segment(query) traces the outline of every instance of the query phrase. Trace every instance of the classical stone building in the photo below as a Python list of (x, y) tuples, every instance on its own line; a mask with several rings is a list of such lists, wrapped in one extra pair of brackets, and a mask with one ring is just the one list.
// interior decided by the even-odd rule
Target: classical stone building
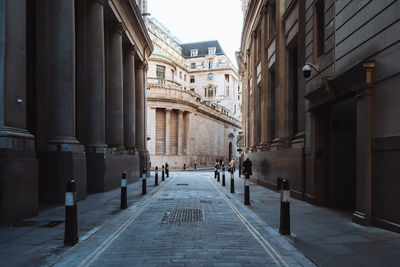
[(213, 165), (216, 159), (221, 158), (225, 160), (237, 156), (236, 147), (236, 141), (240, 126), (240, 104), (238, 98), (240, 88), (238, 73), (224, 53), (217, 41), (212, 41), (189, 44), (183, 44), (153, 17), (148, 24), (149, 33), (154, 46), (153, 54), (149, 59), (149, 69), (147, 79), (147, 123), (148, 145), (152, 167), (160, 166), (168, 162), (171, 167), (182, 168), (185, 163), (188, 167)]
[(86, 1), (58, 0), (27, 1), (23, 0), (0, 0), (0, 190), (0, 224), (11, 223), (19, 219), (36, 215), (39, 203), (63, 203), (66, 183), (71, 177), (77, 182), (77, 199), (84, 199), (88, 192), (102, 192), (119, 186), (121, 173), (127, 171), (130, 180), (138, 179), (140, 172), (148, 163), (145, 130), (145, 77), (147, 57), (151, 54), (153, 47), (136, 1), (130, 0), (90, 0)]
[[(400, 203), (400, 186), (398, 160), (400, 156), (400, 94), (398, 90), (400, 62), (400, 1), (347, 1), (313, 0), (260, 1), (250, 0), (243, 4), (246, 8), (241, 50), (237, 55), (243, 80), (243, 125), (245, 136), (245, 154), (254, 161), (254, 179), (259, 183), (276, 189), (277, 178), (289, 178), (292, 196), (317, 204), (347, 209), (355, 222), (366, 225), (376, 225), (400, 232), (400, 210), (395, 203)], [(303, 76), (303, 66), (308, 67), (308, 75)]]

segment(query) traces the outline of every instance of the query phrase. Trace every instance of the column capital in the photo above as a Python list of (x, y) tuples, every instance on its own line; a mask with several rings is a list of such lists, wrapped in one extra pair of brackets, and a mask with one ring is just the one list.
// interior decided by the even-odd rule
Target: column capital
[(130, 54), (135, 55), (136, 51), (137, 53), (137, 49), (136, 45), (130, 43), (125, 45), (126, 49)]
[(180, 109), (178, 110), (179, 114), (186, 112), (185, 111)]
[(122, 35), (125, 30), (126, 30), (122, 22), (114, 22), (116, 23), (111, 23), (110, 28), (110, 29), (116, 33), (117, 33)]
[(250, 56), (250, 49), (246, 49), (246, 55), (249, 56)]
[(95, 1), (103, 5), (105, 4), (105, 0), (92, 0)]
[(136, 67), (138, 69), (144, 69), (145, 67), (145, 63), (146, 65), (145, 61), (139, 61)]
[(171, 112), (172, 110), (172, 108), (165, 108), (166, 112)]

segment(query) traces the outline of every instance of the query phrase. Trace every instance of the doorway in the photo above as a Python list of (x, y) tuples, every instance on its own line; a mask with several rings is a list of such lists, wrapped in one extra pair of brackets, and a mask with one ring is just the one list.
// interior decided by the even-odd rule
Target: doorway
[(332, 105), (328, 109), (323, 112), (318, 112), (315, 116), (315, 175), (317, 204), (341, 209), (350, 211), (354, 211), (355, 207), (356, 191), (356, 167), (357, 162), (356, 149), (357, 140), (356, 123), (356, 98), (350, 98)]

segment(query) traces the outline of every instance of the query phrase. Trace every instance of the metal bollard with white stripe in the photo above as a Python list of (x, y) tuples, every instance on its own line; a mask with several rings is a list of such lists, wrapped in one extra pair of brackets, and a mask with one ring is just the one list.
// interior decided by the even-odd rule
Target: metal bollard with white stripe
[(250, 176), (248, 172), (245, 172), (244, 187), (244, 205), (250, 205), (250, 193), (249, 189), (250, 183)]
[(156, 165), (155, 170), (155, 186), (158, 186), (158, 168)]
[(217, 181), (220, 182), (220, 178), (222, 169), (221, 170), (222, 166), (218, 166), (217, 170), (218, 169)]
[(281, 179), (281, 200), (280, 221), (280, 227), (279, 231), (281, 235), (290, 235), (291, 231), (290, 230), (290, 198), (289, 181), (285, 179)]
[(77, 204), (76, 189), (76, 185), (75, 180), (71, 179), (71, 180), (67, 182), (67, 188), (65, 196), (65, 224), (64, 241), (64, 245), (71, 246), (75, 245), (78, 241), (78, 236), (77, 213)]
[(232, 166), (231, 168), (231, 170), (230, 174), (231, 172), (230, 176), (231, 178), (230, 189), (230, 193), (235, 193), (234, 182), (234, 170)]
[(225, 186), (225, 168), (226, 167), (222, 166), (222, 186)]
[(143, 169), (142, 178), (142, 195), (147, 194), (147, 188), (146, 169)]
[(127, 173), (125, 172), (122, 173), (121, 182), (121, 199), (120, 208), (122, 209), (126, 209), (127, 207)]

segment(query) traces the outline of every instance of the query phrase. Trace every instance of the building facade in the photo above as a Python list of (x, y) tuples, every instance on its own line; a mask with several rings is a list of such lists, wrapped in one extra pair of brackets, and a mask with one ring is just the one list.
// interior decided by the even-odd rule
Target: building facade
[(39, 203), (63, 203), (67, 180), (74, 179), (77, 185), (77, 196), (79, 200), (86, 197), (87, 192), (103, 192), (119, 186), (122, 171), (126, 171), (130, 180), (138, 179), (141, 172), (148, 163), (145, 130), (145, 88), (147, 61), (153, 48), (139, 9), (135, 1), (113, 0), (109, 1), (95, 0), (82, 1), (66, 0), (27, 1), (23, 0), (0, 0), (0, 187), (0, 224), (8, 224), (20, 219), (37, 215)]
[(315, 204), (343, 208), (351, 212), (353, 221), (365, 225), (374, 225), (400, 232), (400, 210), (394, 205), (400, 201), (398, 166), (393, 164), (400, 155), (399, 101), (400, 97), (396, 85), (400, 80), (399, 70), (400, 48), (400, 18), (398, 1), (342, 1), (316, 0), (254, 1), (242, 4), (247, 6), (242, 37), (241, 50), (237, 55), (243, 80), (243, 125), (245, 137), (245, 154), (253, 160), (255, 181), (271, 188), (276, 188), (277, 178), (287, 178), (290, 182), (292, 196)]
[(149, 59), (149, 68), (147, 80), (147, 125), (148, 145), (152, 166), (161, 168), (166, 162), (173, 168), (182, 168), (185, 163), (187, 167), (202, 166), (212, 166), (216, 160), (221, 158), (226, 161), (233, 157), (237, 157), (236, 144), (237, 136), (240, 128), (239, 77), (237, 71), (226, 56), (217, 41), (183, 44), (155, 19), (151, 18), (148, 24), (149, 33), (154, 46), (153, 54)]

